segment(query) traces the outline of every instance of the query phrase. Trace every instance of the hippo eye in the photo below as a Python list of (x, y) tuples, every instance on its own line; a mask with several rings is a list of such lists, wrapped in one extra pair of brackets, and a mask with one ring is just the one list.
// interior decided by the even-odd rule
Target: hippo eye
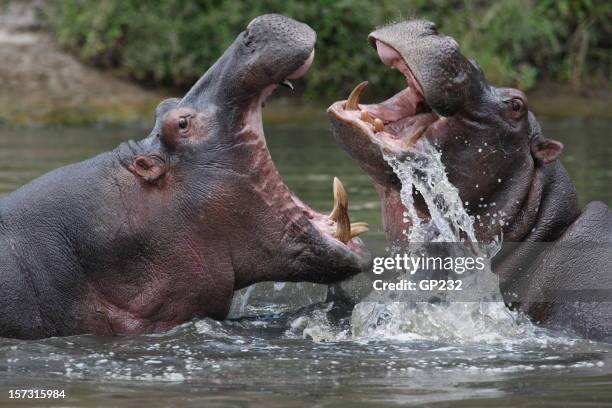
[(510, 117), (514, 120), (518, 120), (522, 118), (525, 112), (525, 103), (523, 99), (519, 97), (513, 97), (503, 101), (504, 105), (507, 110)]
[(517, 98), (514, 98), (510, 100), (510, 104), (511, 108), (514, 112), (519, 112), (522, 110), (523, 106), (523, 102), (521, 99)]
[(185, 117), (180, 117), (178, 123), (178, 125), (179, 129), (183, 130), (187, 128), (188, 126), (188, 119)]

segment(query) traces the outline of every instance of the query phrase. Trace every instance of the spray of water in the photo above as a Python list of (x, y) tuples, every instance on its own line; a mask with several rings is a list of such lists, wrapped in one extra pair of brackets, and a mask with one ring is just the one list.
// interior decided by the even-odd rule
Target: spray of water
[[(477, 287), (480, 298), (472, 301), (453, 301), (448, 292), (437, 293), (438, 303), (397, 301), (397, 293), (383, 292), (374, 292), (363, 302), (356, 305), (351, 318), (352, 336), (357, 339), (370, 338), (393, 338), (422, 339), (467, 342), (491, 342), (523, 340), (538, 330), (524, 316), (508, 310), (502, 300), (497, 279), (488, 264), (485, 270), (463, 277), (471, 287)], [(404, 217), (406, 242), (399, 246), (394, 246), (395, 250), (401, 249), (411, 255), (422, 251), (423, 242), (465, 243), (474, 256), (484, 255), (488, 260), (498, 251), (500, 244), (498, 240), (489, 243), (476, 245), (477, 241), (472, 219), (465, 209), (456, 187), (449, 182), (440, 154), (434, 146), (423, 140), (422, 149), (402, 159), (392, 156), (384, 157), (402, 182), (401, 198), (406, 210)], [(427, 221), (418, 216), (413, 199), (413, 189), (422, 195), (431, 216)], [(450, 256), (454, 246), (449, 245)]]
[[(385, 159), (393, 169), (402, 183), (401, 198), (407, 210), (404, 221), (406, 224), (410, 219), (414, 224), (405, 232), (408, 242), (477, 242), (473, 225), (473, 221), (466, 211), (459, 197), (458, 190), (449, 182), (441, 158), (441, 154), (430, 144), (425, 142), (421, 151), (415, 152), (402, 160), (386, 154)], [(418, 217), (413, 200), (413, 189), (417, 190), (423, 196), (432, 217), (426, 221)]]

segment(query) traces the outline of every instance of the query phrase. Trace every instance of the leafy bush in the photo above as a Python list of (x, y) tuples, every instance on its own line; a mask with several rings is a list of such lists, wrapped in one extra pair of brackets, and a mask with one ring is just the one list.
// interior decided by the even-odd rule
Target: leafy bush
[(219, 56), (253, 17), (272, 12), (284, 14), (305, 22), (318, 32), (317, 57), (313, 68), (305, 80), (307, 96), (328, 101), (348, 94), (354, 85), (363, 79), (369, 79), (373, 85), (367, 94), (371, 96), (389, 95), (400, 88), (403, 78), (384, 68), (366, 42), (367, 34), (378, 25), (416, 16), (435, 20), (441, 30), (455, 37), (461, 45), (464, 54), (477, 60), (493, 84), (531, 88), (539, 78), (547, 78), (576, 84), (595, 75), (606, 80), (611, 80), (612, 57), (610, 51), (612, 5), (608, 2), (587, 0), (504, 0), (492, 2), (478, 0), (458, 1), (424, 0), (403, 1), (397, 0), (321, 0), (305, 2), (282, 0), (265, 0), (257, 2), (242, 0), (172, 0), (149, 2), (134, 0), (55, 0), (48, 18), (61, 44), (87, 61), (100, 67), (117, 69), (146, 84), (188, 88)]

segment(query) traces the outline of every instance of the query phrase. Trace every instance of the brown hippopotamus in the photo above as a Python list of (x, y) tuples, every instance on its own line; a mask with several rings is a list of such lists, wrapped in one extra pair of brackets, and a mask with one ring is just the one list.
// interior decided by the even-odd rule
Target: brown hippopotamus
[(306, 74), (314, 56), (315, 34), (307, 25), (279, 15), (265, 15), (255, 19), (183, 98), (163, 101), (157, 108), (154, 127), (149, 136), (140, 141), (131, 141), (89, 160), (57, 169), (26, 185), (0, 201), (0, 336), (29, 339), (90, 333), (105, 335), (163, 331), (194, 317), (226, 318), (234, 291), (260, 281), (303, 281), (327, 283), (339, 282), (368, 268), (371, 259), (357, 235), (368, 229), (361, 223), (349, 224), (345, 192), (339, 180), (334, 182), (335, 209), (331, 217), (314, 211), (294, 196), (283, 182), (271, 158), (263, 133), (261, 106), (277, 85)]
[[(384, 227), (389, 240), (403, 240), (406, 227), (403, 221), (405, 209), (400, 198), (400, 181), (382, 155), (387, 154), (400, 158), (420, 149), (427, 143), (436, 147), (440, 153), (450, 182), (456, 186), (469, 214), (477, 221), (474, 225), (479, 241), (487, 242), (502, 236), (504, 244), (493, 260), (494, 272), (499, 276), (501, 292), (507, 304), (521, 310), (538, 322), (571, 330), (591, 339), (612, 341), (612, 211), (603, 202), (592, 202), (580, 210), (574, 188), (559, 158), (564, 145), (544, 136), (535, 117), (529, 110), (527, 97), (520, 90), (495, 87), (489, 84), (477, 63), (463, 56), (455, 39), (438, 33), (435, 25), (429, 21), (415, 20), (394, 24), (378, 29), (369, 35), (369, 42), (383, 63), (405, 75), (408, 87), (386, 101), (370, 105), (360, 104), (359, 97), (367, 83), (358, 84), (347, 100), (334, 103), (328, 111), (335, 137), (346, 151), (374, 181), (381, 200)], [(422, 198), (416, 192), (413, 196), (417, 214), (425, 219), (430, 216)]]

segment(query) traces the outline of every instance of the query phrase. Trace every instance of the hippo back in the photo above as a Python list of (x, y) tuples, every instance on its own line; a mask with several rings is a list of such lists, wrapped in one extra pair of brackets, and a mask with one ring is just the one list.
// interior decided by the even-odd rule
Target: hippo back
[(579, 218), (572, 223), (550, 250), (541, 258), (543, 262), (538, 262), (530, 286), (534, 288), (546, 288), (548, 293), (556, 293), (554, 303), (539, 304), (540, 313), (544, 311), (551, 326), (568, 328), (589, 339), (612, 342), (612, 321), (608, 317), (612, 315), (612, 210), (602, 202), (592, 202), (587, 205)]

